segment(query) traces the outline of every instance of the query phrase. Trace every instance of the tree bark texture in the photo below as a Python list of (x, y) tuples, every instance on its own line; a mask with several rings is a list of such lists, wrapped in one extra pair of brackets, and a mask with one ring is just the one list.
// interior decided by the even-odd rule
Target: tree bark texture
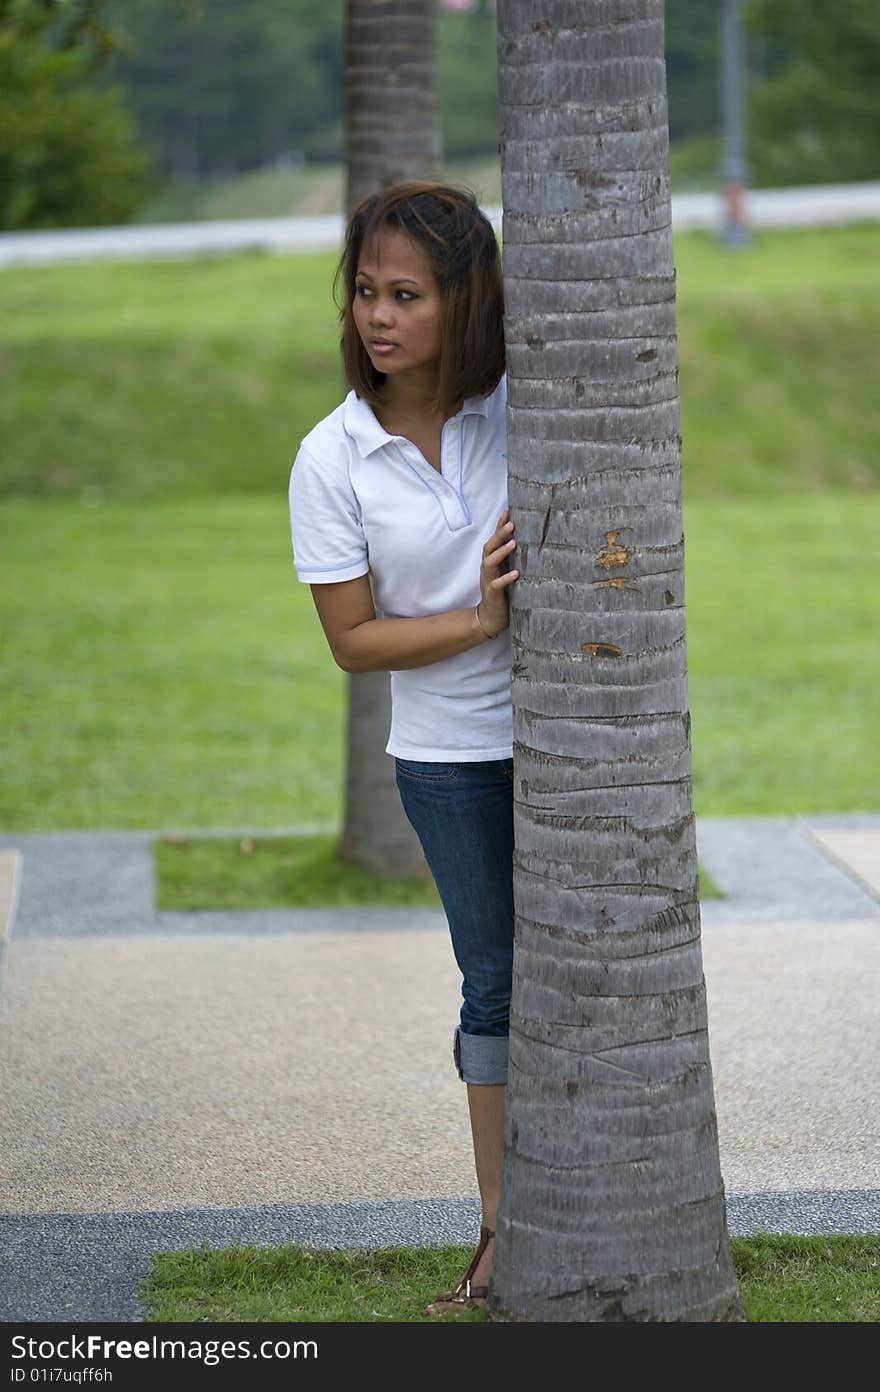
[(516, 927), (505, 1160), (490, 1304), (491, 1319), (529, 1321), (727, 1321), (743, 1319), (730, 1253), (718, 1145), (701, 947), (687, 684), (680, 426), (662, 0), (498, 0), (498, 41), (508, 399), (509, 504), (516, 523), (519, 578), (510, 595), (513, 660)]
[[(345, 55), (345, 125), (348, 217), (363, 199), (378, 190), (406, 179), (440, 178), (442, 146), (436, 52), (436, 0), (348, 0)], [(388, 672), (349, 674), (345, 806), (339, 855), (376, 874), (415, 879), (429, 876), (420, 844), (403, 811), (395, 779), (394, 761), (385, 751), (391, 719), (390, 680)]]
[(442, 142), (436, 54), (437, 12), (436, 0), (348, 0), (345, 64), (345, 128), (349, 213), (367, 195), (405, 179), (440, 178)]

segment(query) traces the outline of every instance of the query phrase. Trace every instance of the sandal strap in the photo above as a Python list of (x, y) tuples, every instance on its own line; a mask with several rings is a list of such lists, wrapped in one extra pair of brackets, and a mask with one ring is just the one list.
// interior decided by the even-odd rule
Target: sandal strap
[(471, 1279), (485, 1251), (489, 1241), (495, 1236), (495, 1230), (480, 1226), (480, 1239), (476, 1250), (467, 1270), (454, 1289), (453, 1296), (466, 1299), (472, 1297), (475, 1291), (486, 1292), (488, 1288), (478, 1287), (471, 1287)]
[(470, 1293), (447, 1291), (430, 1302), (436, 1307), (449, 1306), (465, 1306), (477, 1304), (481, 1301), (485, 1301), (488, 1297), (488, 1287), (470, 1287)]

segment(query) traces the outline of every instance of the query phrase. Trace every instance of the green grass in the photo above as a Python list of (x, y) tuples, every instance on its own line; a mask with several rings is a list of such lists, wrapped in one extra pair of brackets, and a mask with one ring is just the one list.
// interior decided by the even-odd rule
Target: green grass
[[(421, 883), (377, 877), (337, 857), (335, 834), (293, 836), (210, 838), (164, 837), (153, 843), (157, 909), (164, 911), (273, 908), (296, 906), (325, 907), (358, 907), (370, 904), (435, 907), (441, 904), (432, 878)], [(700, 870), (700, 898), (724, 897), (709, 876)]]
[(715, 135), (694, 137), (673, 144), (670, 149), (670, 169), (673, 194), (696, 192), (719, 192), (721, 152), (719, 138)]
[[(5, 583), (0, 589), (0, 675), (4, 740), (0, 749), (0, 826), (10, 831), (116, 827), (157, 829), (334, 827), (341, 824), (348, 678), (333, 664), (306, 585), (297, 583), (292, 568), (285, 487), (275, 497), (79, 504), (24, 498), (2, 504)], [(773, 815), (877, 808), (877, 789), (869, 751), (877, 738), (880, 661), (876, 636), (876, 597), (880, 567), (880, 505), (876, 496), (829, 493), (780, 498), (689, 503), (685, 509), (687, 635), (696, 815)]]
[(731, 1243), (732, 1255), (748, 1320), (763, 1322), (876, 1322), (880, 1317), (880, 1234), (857, 1236), (828, 1235), (803, 1237), (764, 1235), (750, 1239), (734, 1239)]
[(285, 170), (271, 167), (250, 171), (232, 178), (208, 178), (197, 181), (177, 181), (169, 184), (141, 209), (135, 220), (139, 224), (170, 222), (326, 215), (341, 212), (345, 186), (343, 165), (339, 164), (320, 164)]
[[(136, 219), (137, 223), (340, 214), (343, 207), (345, 189), (344, 166), (340, 163), (320, 163), (286, 170), (268, 167), (229, 177), (170, 184), (142, 209)], [(455, 183), (463, 183), (475, 190), (482, 205), (501, 205), (499, 158), (495, 156), (447, 161), (443, 177)]]
[[(258, 254), (139, 264), (117, 263), (13, 269), (0, 272), (0, 360), (8, 388), (0, 397), (0, 431), (5, 439), (0, 494), (64, 498), (153, 499), (283, 491), (299, 440), (342, 399), (337, 317), (329, 294), (335, 254), (280, 257)], [(681, 233), (676, 240), (683, 417), (685, 501), (871, 488), (880, 476), (880, 416), (874, 406), (880, 354), (876, 326), (880, 309), (880, 226), (760, 233), (749, 250), (730, 253), (710, 234)]]
[(46, 268), (38, 273), (0, 273), (0, 315), (7, 327), (0, 344), (6, 379), (16, 385), (0, 397), (0, 426), (5, 442), (2, 493), (60, 498), (152, 499), (284, 491), (300, 436), (335, 405), (342, 388), (336, 369), (337, 326), (328, 294), (332, 257), (276, 258), (257, 255), (163, 263)]
[(880, 357), (876, 326), (880, 302), (880, 278), (870, 263), (880, 244), (880, 225), (825, 233), (812, 231), (757, 233), (753, 249), (724, 253), (709, 233), (684, 234), (677, 239), (680, 386), (682, 401), (685, 498), (744, 495), (770, 497), (789, 490), (818, 491), (826, 487), (873, 491), (880, 480), (880, 415), (873, 404)]
[[(263, 1322), (434, 1322), (422, 1314), (425, 1305), (441, 1290), (454, 1283), (468, 1263), (473, 1249), (456, 1246), (440, 1248), (318, 1251), (287, 1245), (268, 1249), (253, 1247), (182, 1251), (154, 1256), (142, 1292), (146, 1321)], [(880, 1236), (787, 1236), (760, 1234), (750, 1238), (731, 1238), (731, 1251), (745, 1313), (749, 1322), (873, 1322), (880, 1319)], [(486, 1320), (483, 1310), (454, 1317), (471, 1323)]]
[(294, 906), (327, 907), (360, 907), (365, 905), (437, 907), (441, 903), (432, 879), (421, 882), (380, 878), (351, 863), (341, 862), (335, 854), (336, 838), (332, 833), (319, 835), (196, 839), (162, 838), (153, 844), (156, 885), (156, 907), (161, 911), (274, 908)]
[[(0, 358), (10, 389), (0, 395), (0, 425), (5, 445), (0, 483), (5, 568), (0, 603), (3, 732), (0, 825), (11, 831), (62, 828), (327, 827), (341, 823), (347, 679), (331, 660), (308, 593), (293, 574), (286, 497), (290, 465), (300, 438), (341, 396), (329, 286), (333, 255), (246, 256), (151, 264), (106, 263), (4, 271), (0, 276)], [(689, 679), (696, 815), (760, 815), (873, 809), (878, 799), (867, 753), (876, 734), (880, 684), (874, 602), (880, 566), (880, 415), (876, 410), (879, 226), (762, 234), (748, 252), (731, 254), (705, 234), (677, 238), (684, 435), (684, 502)]]

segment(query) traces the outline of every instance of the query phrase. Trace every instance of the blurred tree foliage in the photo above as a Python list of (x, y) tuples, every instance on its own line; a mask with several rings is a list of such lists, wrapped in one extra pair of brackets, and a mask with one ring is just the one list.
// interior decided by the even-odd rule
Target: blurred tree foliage
[(113, 52), (113, 39), (103, 22), (102, 0), (0, 0), (0, 228), (11, 230), (126, 222), (152, 189), (149, 154), (138, 145), (134, 126), (116, 90), (97, 91), (92, 81)]
[[(123, 84), (143, 136), (168, 174), (179, 177), (230, 174), (285, 160), (339, 160), (342, 156), (343, 47), (345, 0), (109, 0), (109, 12), (121, 44), (113, 62), (113, 78)], [(496, 18), (493, 9), (483, 2), (466, 12), (439, 12), (439, 48), (445, 151), (448, 157), (494, 153), (498, 144)], [(672, 132), (674, 139), (713, 128), (717, 118), (718, 22), (716, 7), (705, 0), (667, 0), (667, 44)]]
[(714, 133), (718, 125), (720, 109), (719, 78), (720, 56), (720, 0), (666, 0), (666, 57), (670, 137), (673, 142)]
[(231, 174), (289, 158), (336, 159), (341, 152), (344, 0), (111, 0), (110, 12), (122, 48), (113, 62), (113, 78), (124, 86), (144, 139), (153, 149), (161, 168), (173, 177)]
[[(345, 0), (0, 0), (0, 228), (112, 223), (127, 220), (155, 188), (156, 175), (185, 180), (230, 175), (266, 166), (341, 159)], [(880, 162), (880, 0), (747, 0), (750, 34), (749, 158), (755, 185), (878, 177)], [(712, 179), (718, 161), (720, 0), (666, 0), (666, 42), (670, 122), (679, 186)], [(499, 143), (494, 7), (482, 0), (457, 12), (439, 11), (439, 39), (446, 157), (494, 154)], [(140, 152), (126, 107), (132, 112), (142, 145)]]
[(123, 84), (143, 135), (166, 173), (179, 177), (234, 173), (288, 158), (339, 158), (342, 139), (342, 105), (344, 0), (111, 0), (110, 12), (121, 46), (113, 64), (113, 78)]
[(771, 71), (762, 78), (753, 76), (749, 108), (749, 157), (755, 183), (773, 185), (880, 178), (880, 2), (873, 0), (752, 0), (748, 13), (750, 28), (775, 45)]

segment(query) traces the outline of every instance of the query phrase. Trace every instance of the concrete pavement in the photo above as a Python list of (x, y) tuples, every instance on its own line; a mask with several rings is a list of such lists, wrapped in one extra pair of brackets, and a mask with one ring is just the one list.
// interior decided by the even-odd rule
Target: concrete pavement
[[(0, 1308), (2, 1320), (139, 1320), (138, 1288), (154, 1250), (245, 1242), (369, 1246), (471, 1241), (479, 1212), (464, 1092), (448, 1056), (460, 996), (442, 910), (388, 909), (157, 913), (153, 899), (152, 832), (0, 836), (0, 917), (11, 918), (0, 964), (0, 1130), (7, 1139), (0, 1172), (0, 1235), (5, 1273)], [(880, 1231), (877, 968), (880, 964), (880, 814), (840, 816), (697, 820), (698, 859), (728, 897), (703, 901), (701, 920), (720, 1149), (731, 1231)]]

